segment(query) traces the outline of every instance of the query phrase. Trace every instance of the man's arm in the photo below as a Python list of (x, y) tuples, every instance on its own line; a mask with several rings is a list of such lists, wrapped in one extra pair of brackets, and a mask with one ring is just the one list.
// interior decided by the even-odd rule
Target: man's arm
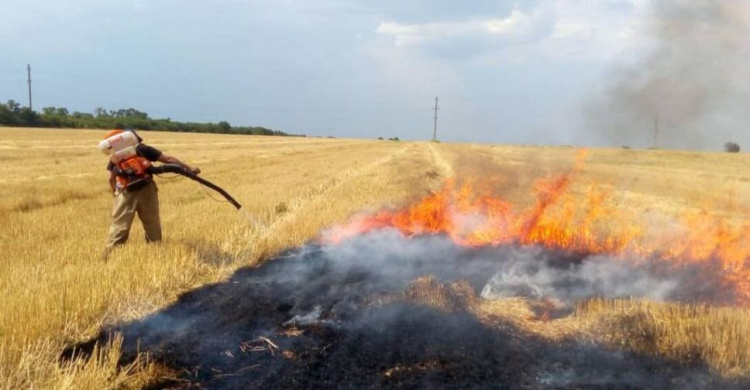
[(112, 194), (115, 194), (116, 190), (116, 178), (115, 174), (113, 170), (109, 170), (109, 184), (111, 191)]
[(195, 174), (199, 174), (201, 172), (200, 168), (196, 167), (192, 167), (185, 163), (181, 161), (175, 157), (162, 153), (157, 161), (167, 164), (174, 164), (179, 165), (183, 167), (189, 171)]

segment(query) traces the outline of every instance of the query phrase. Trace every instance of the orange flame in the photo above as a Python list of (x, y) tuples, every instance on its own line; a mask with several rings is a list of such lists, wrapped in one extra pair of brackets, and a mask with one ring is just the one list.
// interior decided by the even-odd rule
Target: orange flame
[(576, 196), (570, 188), (573, 169), (570, 173), (537, 182), (533, 189), (534, 201), (530, 206), (520, 208), (498, 197), (476, 191), (470, 182), (459, 186), (454, 180), (448, 180), (443, 189), (402, 210), (381, 212), (356, 218), (348, 224), (331, 229), (326, 238), (330, 243), (337, 243), (354, 236), (374, 230), (386, 228), (396, 229), (406, 236), (444, 234), (460, 245), (473, 247), (505, 245), (540, 245), (548, 248), (588, 254), (607, 254), (625, 259), (648, 259), (668, 261), (675, 265), (699, 262), (721, 269), (726, 277), (725, 282), (735, 286), (740, 301), (750, 305), (750, 224), (746, 221), (733, 224), (704, 211), (683, 215), (668, 228), (662, 223), (648, 225), (636, 211), (622, 210), (606, 205), (607, 193), (592, 185), (580, 196)]

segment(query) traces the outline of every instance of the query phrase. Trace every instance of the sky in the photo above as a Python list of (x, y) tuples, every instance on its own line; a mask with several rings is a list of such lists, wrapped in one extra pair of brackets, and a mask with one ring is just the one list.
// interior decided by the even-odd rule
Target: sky
[[(594, 107), (597, 102), (607, 102), (621, 75), (643, 66), (660, 44), (660, 37), (653, 33), (654, 17), (660, 17), (651, 0), (569, 0), (523, 1), (287, 0), (80, 0), (65, 2), (54, 0), (6, 0), (0, 15), (0, 101), (11, 99), (27, 103), (26, 65), (31, 63), (34, 107), (67, 107), (72, 111), (93, 112), (96, 107), (115, 109), (133, 107), (154, 117), (185, 121), (217, 122), (224, 119), (233, 125), (261, 126), (298, 134), (360, 138), (395, 137), (415, 141), (432, 137), (435, 96), (439, 97), (438, 136), (442, 141), (553, 145), (650, 146), (650, 124), (624, 123), (644, 130), (622, 140), (604, 135), (596, 130), (609, 115)], [(663, 147), (718, 149), (727, 140), (750, 144), (750, 130), (731, 122), (732, 112), (723, 116), (719, 137), (705, 137), (691, 145), (665, 136)], [(747, 98), (746, 87), (737, 92)], [(749, 25), (740, 22), (740, 31)]]

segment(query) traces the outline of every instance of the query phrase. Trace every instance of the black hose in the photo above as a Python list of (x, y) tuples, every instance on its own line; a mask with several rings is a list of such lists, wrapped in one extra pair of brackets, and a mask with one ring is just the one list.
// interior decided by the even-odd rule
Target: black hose
[(209, 181), (202, 178), (179, 165), (173, 164), (163, 164), (159, 166), (152, 166), (147, 169), (147, 173), (152, 174), (159, 174), (167, 172), (179, 174), (198, 182), (203, 185), (210, 188), (224, 196), (238, 211), (242, 206), (229, 194), (225, 190)]

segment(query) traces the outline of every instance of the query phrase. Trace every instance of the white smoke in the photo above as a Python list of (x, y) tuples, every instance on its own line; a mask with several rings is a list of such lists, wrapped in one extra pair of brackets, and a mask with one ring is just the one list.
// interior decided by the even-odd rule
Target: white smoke
[(407, 238), (396, 230), (386, 229), (368, 233), (345, 241), (339, 245), (323, 247), (322, 251), (342, 273), (348, 273), (355, 269), (367, 274), (372, 291), (385, 287), (396, 289), (405, 287), (413, 278), (429, 275), (448, 282), (464, 279), (474, 285), (484, 298), (491, 299), (513, 297), (525, 297), (538, 300), (547, 299), (569, 306), (578, 301), (593, 297), (614, 298), (641, 297), (659, 301), (682, 300), (686, 301), (724, 299), (718, 284), (711, 284), (711, 275), (704, 275), (704, 283), (685, 283), (700, 274), (699, 265), (691, 267), (671, 268), (666, 264), (643, 259), (620, 258), (603, 254), (592, 255), (569, 253), (537, 246), (524, 247), (512, 246), (469, 248), (457, 245), (448, 237), (440, 235)]
[(561, 267), (551, 267), (547, 259), (548, 253), (538, 248), (521, 249), (512, 252), (504, 259), (498, 263), (499, 270), (488, 282), (482, 290), (481, 297), (492, 299), (522, 296), (538, 300), (547, 299), (567, 305), (592, 297), (619, 298), (635, 296), (662, 301), (675, 296), (679, 285), (678, 278), (665, 279), (651, 275), (647, 270), (635, 268), (626, 261), (603, 255), (585, 257), (581, 262)]

